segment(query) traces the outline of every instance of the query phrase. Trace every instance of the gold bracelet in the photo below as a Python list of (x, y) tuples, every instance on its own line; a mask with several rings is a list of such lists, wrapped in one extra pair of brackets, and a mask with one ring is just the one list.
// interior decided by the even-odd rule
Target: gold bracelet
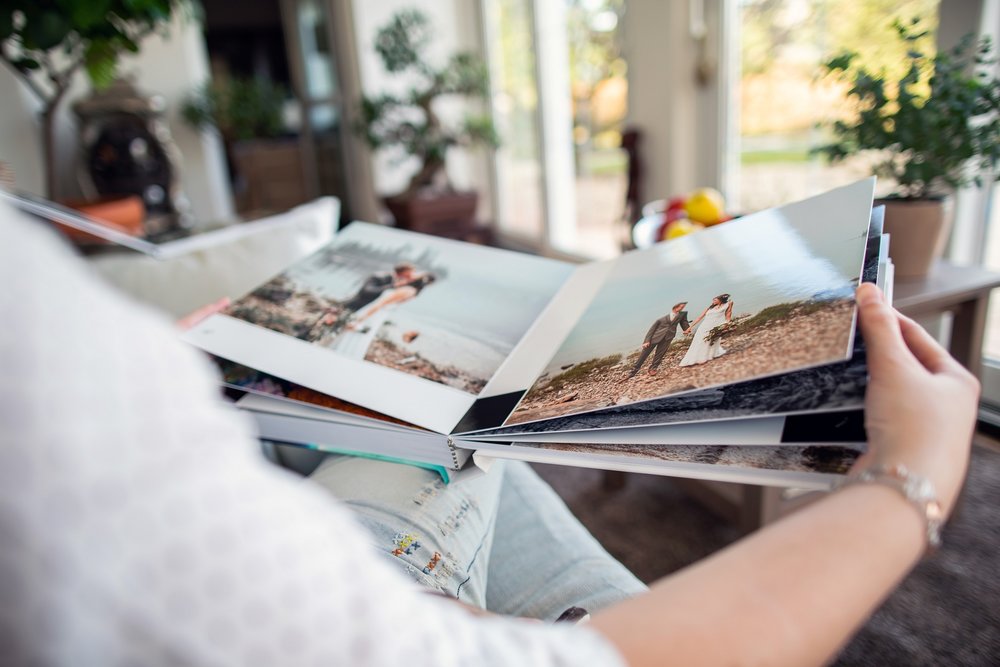
[(944, 515), (933, 485), (928, 479), (912, 473), (902, 465), (887, 466), (877, 465), (848, 475), (836, 488), (841, 488), (855, 484), (868, 483), (881, 484), (897, 490), (906, 500), (918, 510), (925, 521), (927, 545), (933, 550), (941, 545), (941, 529), (944, 523)]

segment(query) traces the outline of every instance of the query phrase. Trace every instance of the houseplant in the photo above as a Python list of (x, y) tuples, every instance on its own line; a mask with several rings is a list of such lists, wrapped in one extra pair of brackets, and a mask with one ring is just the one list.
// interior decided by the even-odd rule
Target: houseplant
[(186, 98), (181, 111), (186, 122), (199, 129), (213, 127), (222, 138), (237, 205), (239, 211), (282, 210), (307, 200), (302, 150), (297, 137), (291, 136), (283, 118), (284, 107), (290, 95), (286, 88), (265, 78), (243, 78), (233, 77), (206, 83)]
[(450, 223), (468, 224), (473, 219), (478, 199), (476, 192), (457, 192), (447, 177), (446, 155), (453, 146), (498, 145), (498, 138), (489, 115), (468, 113), (458, 123), (447, 123), (439, 114), (438, 104), (443, 97), (456, 96), (484, 101), (488, 94), (488, 79), (484, 63), (472, 53), (456, 53), (438, 68), (429, 63), (427, 52), (433, 35), (427, 16), (418, 10), (405, 10), (398, 13), (376, 33), (375, 48), (387, 73), (403, 77), (408, 85), (403, 93), (387, 93), (362, 99), (359, 131), (370, 147), (375, 150), (394, 147), (419, 160), (419, 167), (403, 192), (386, 199), (386, 203), (399, 225), (406, 228), (446, 232)]
[(118, 60), (123, 53), (137, 53), (144, 38), (169, 24), (172, 14), (185, 2), (181, 0), (4, 0), (0, 5), (0, 59), (20, 78), (39, 101), (45, 190), (50, 199), (55, 198), (55, 124), (56, 114), (78, 72), (84, 69), (95, 87), (105, 87), (115, 79)]
[(835, 162), (861, 152), (875, 152), (875, 174), (895, 182), (896, 193), (880, 202), (886, 204), (886, 229), (892, 236), (891, 252), (898, 277), (919, 277), (925, 275), (942, 252), (951, 223), (946, 199), (958, 188), (971, 184), (981, 185), (985, 177), (1000, 180), (996, 169), (1000, 156), (1000, 80), (983, 71), (983, 66), (993, 63), (990, 42), (967, 35), (953, 49), (930, 56), (920, 44), (929, 34), (920, 28), (919, 18), (908, 24), (895, 23), (898, 36), (908, 46), (903, 76), (895, 78), (857, 63), (855, 53), (842, 53), (825, 63), (825, 70), (849, 83), (848, 97), (858, 105), (855, 117), (834, 122), (831, 127), (835, 141), (817, 149)]
[(256, 79), (231, 78), (205, 84), (186, 99), (181, 113), (188, 123), (199, 129), (207, 126), (214, 127), (228, 145), (243, 140), (281, 136), (285, 131), (282, 113), (288, 93), (285, 88), (266, 79)]

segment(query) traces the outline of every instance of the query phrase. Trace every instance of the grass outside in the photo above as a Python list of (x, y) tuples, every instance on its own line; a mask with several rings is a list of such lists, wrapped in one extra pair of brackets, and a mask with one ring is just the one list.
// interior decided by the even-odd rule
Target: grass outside
[(740, 165), (775, 164), (779, 163), (790, 164), (796, 164), (810, 162), (818, 159), (811, 155), (809, 149), (788, 148), (790, 149), (742, 151), (740, 155)]
[(628, 158), (624, 150), (618, 149), (589, 149), (580, 156), (580, 166), (583, 173), (596, 176), (624, 174), (628, 168)]

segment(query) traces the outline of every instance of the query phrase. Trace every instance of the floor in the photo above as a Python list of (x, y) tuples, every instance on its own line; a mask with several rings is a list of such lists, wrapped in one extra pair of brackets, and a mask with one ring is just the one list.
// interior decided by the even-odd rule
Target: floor
[[(984, 666), (997, 664), (1000, 656), (1000, 579), (997, 575), (1000, 548), (1000, 443), (980, 435), (973, 453), (970, 475), (959, 511), (946, 529), (943, 548), (920, 564), (842, 652), (835, 665), (923, 666), (928, 665)], [(535, 466), (541, 475), (559, 492), (569, 506), (605, 547), (643, 580), (650, 583), (700, 559), (739, 539), (739, 531), (684, 494), (669, 478), (647, 475), (631, 475), (622, 491), (604, 490), (601, 471), (553, 466)]]

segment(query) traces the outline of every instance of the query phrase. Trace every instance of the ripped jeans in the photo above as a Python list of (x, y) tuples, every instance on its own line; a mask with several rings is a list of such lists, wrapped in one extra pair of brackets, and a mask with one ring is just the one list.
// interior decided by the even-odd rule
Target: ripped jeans
[(571, 605), (593, 612), (646, 590), (645, 586), (599, 545), (554, 492), (526, 463), (499, 460), (486, 476), (447, 486), (436, 473), (407, 465), (331, 454), (310, 477), (347, 505), (373, 536), (376, 550), (409, 574), (419, 583), (495, 613), (553, 621)]

